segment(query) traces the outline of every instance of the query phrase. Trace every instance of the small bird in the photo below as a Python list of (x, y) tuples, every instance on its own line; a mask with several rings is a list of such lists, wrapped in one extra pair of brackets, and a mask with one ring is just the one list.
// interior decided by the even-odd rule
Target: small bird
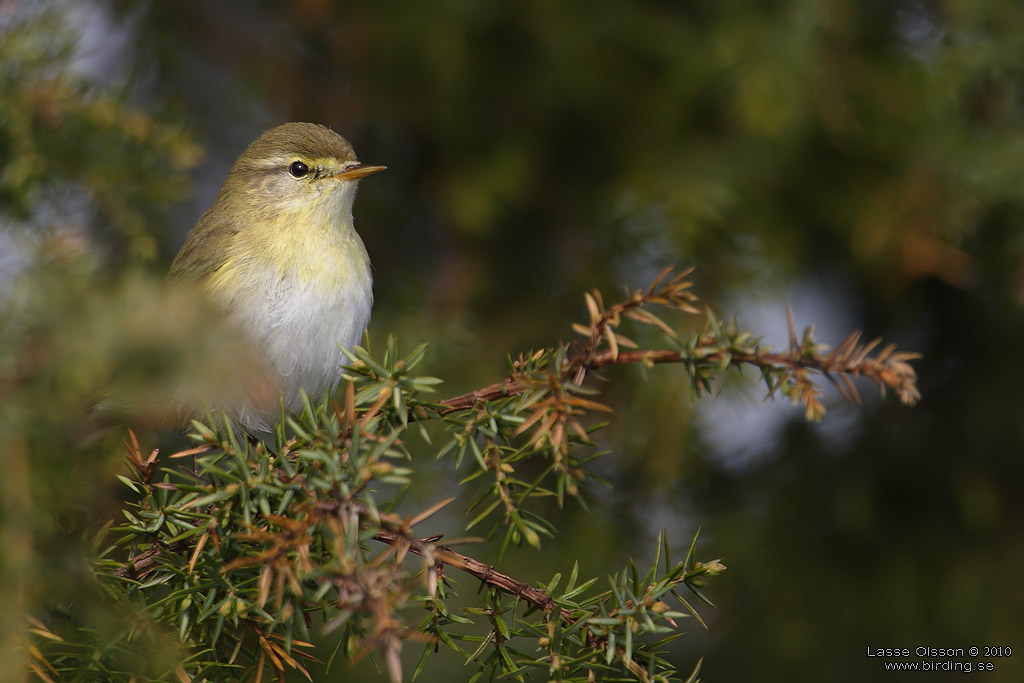
[[(201, 217), (172, 264), (168, 278), (171, 283), (192, 282), (262, 356), (265, 377), (244, 379), (238, 404), (208, 406), (224, 411), (233, 424), (255, 437), (270, 435), (282, 404), (289, 410), (301, 408), (301, 390), (314, 397), (336, 387), (346, 358), (338, 346), (351, 347), (359, 342), (370, 319), (373, 298), (370, 262), (365, 246), (354, 228), (352, 211), (358, 179), (385, 170), (385, 166), (362, 165), (347, 140), (324, 126), (310, 123), (288, 123), (272, 128), (255, 140), (236, 160), (211, 208)], [(197, 400), (175, 409), (180, 422), (203, 415)]]

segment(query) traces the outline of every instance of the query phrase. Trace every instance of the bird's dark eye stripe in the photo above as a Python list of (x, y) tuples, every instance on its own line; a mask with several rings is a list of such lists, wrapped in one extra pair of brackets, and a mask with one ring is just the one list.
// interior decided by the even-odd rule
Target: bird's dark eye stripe
[(298, 178), (304, 177), (310, 173), (310, 169), (306, 164), (301, 161), (294, 161), (289, 167), (289, 172), (293, 177)]

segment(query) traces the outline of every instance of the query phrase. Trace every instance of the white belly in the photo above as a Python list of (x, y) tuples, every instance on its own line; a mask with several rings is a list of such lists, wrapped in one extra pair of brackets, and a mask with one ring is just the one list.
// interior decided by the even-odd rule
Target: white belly
[[(360, 343), (370, 318), (372, 303), (372, 284), (368, 262), (365, 258), (345, 260), (346, 277), (336, 280), (336, 286), (330, 288), (301, 277), (269, 278), (262, 282), (253, 282), (249, 297), (263, 299), (252, 303), (269, 313), (264, 321), (235, 319), (265, 354), (267, 363), (276, 374), (277, 391), (270, 405), (264, 396), (249, 402), (233, 417), (248, 431), (269, 433), (279, 417), (279, 397), (287, 410), (301, 411), (301, 390), (315, 399), (336, 387), (344, 364), (349, 361), (338, 346), (350, 348)], [(341, 264), (334, 262), (333, 267), (341, 270)]]

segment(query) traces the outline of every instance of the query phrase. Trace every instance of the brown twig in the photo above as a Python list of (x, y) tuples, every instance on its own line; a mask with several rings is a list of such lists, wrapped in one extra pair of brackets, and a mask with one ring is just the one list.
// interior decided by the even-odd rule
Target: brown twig
[(495, 570), (493, 567), (443, 545), (436, 545), (431, 552), (425, 546), (432, 545), (418, 539), (411, 539), (404, 534), (386, 529), (380, 529), (375, 536), (376, 540), (392, 545), (409, 542), (409, 551), (421, 556), (429, 552), (436, 561), (466, 572), (483, 582), (496, 587), (505, 592), (523, 599), (545, 612), (557, 609), (561, 618), (571, 623), (574, 621), (570, 611), (565, 608), (558, 608), (552, 598), (543, 591)]
[(178, 553), (188, 550), (190, 546), (187, 541), (179, 541), (169, 545), (155, 545), (136, 556), (126, 561), (125, 565), (112, 570), (108, 573), (120, 578), (139, 579), (157, 568), (161, 558), (167, 553)]
[[(608, 350), (597, 352), (583, 365), (589, 370), (611, 365), (684, 362), (695, 357), (712, 364), (720, 362), (728, 355), (732, 364), (748, 364), (760, 367), (785, 367), (813, 369), (827, 376), (833, 374), (857, 376), (862, 375), (876, 381), (880, 386), (894, 390), (902, 403), (913, 405), (920, 397), (915, 385), (916, 374), (906, 361), (919, 357), (912, 353), (882, 353), (875, 357), (863, 356), (860, 352), (847, 353), (846, 350), (857, 351), (845, 341), (833, 353), (826, 356), (811, 356), (790, 352), (773, 353), (726, 351), (711, 346), (705, 354), (698, 347), (692, 355), (671, 349), (638, 350), (634, 351)], [(442, 416), (483, 403), (521, 394), (540, 385), (508, 379), (503, 382), (491, 385), (475, 391), (437, 402), (442, 407), (438, 412)]]
[(493, 384), (465, 394), (440, 401), (439, 405), (444, 407), (438, 411), (441, 416), (454, 412), (470, 408), (479, 404), (486, 403), (505, 397), (521, 395), (531, 388), (531, 384), (517, 380), (507, 379), (502, 382)]
[[(496, 570), (491, 566), (453, 550), (449, 546), (439, 545), (424, 540), (412, 538), (406, 533), (381, 528), (376, 532), (375, 539), (389, 545), (406, 547), (410, 552), (423, 557), (432, 557), (435, 562), (462, 570), (483, 582), (507, 593), (523, 599), (546, 613), (557, 611), (559, 618), (568, 625), (576, 623), (582, 617), (576, 618), (569, 609), (557, 606), (553, 598), (545, 592)], [(646, 683), (649, 679), (646, 670), (632, 659), (628, 663), (629, 669), (637, 679)], [(588, 628), (585, 635), (589, 645), (604, 650), (607, 646), (607, 640), (596, 637)], [(621, 654), (621, 648), (616, 647), (616, 652)]]
[(818, 391), (807, 376), (808, 369), (819, 372), (849, 400), (857, 401), (859, 397), (850, 377), (864, 376), (878, 384), (882, 390), (892, 389), (903, 403), (911, 405), (920, 398), (916, 385), (916, 375), (908, 362), (920, 355), (895, 351), (895, 346), (890, 346), (870, 356), (878, 341), (860, 345), (860, 333), (851, 334), (827, 356), (818, 353), (808, 331), (802, 344), (798, 343), (791, 309), (789, 313), (790, 341), (788, 352), (763, 352), (756, 346), (736, 349), (731, 341), (723, 338), (719, 328), (707, 333), (692, 350), (685, 352), (674, 349), (638, 350), (634, 342), (618, 333), (617, 329), (624, 318), (657, 327), (672, 337), (676, 337), (674, 330), (646, 307), (657, 305), (696, 315), (698, 299), (691, 291), (692, 284), (687, 278), (691, 270), (670, 277), (671, 268), (665, 268), (647, 289), (628, 290), (625, 300), (606, 307), (598, 290), (584, 295), (589, 317), (588, 324), (573, 323), (572, 329), (585, 338), (585, 342), (572, 346), (558, 368), (548, 368), (546, 381), (526, 370), (530, 363), (541, 358), (544, 352), (537, 352), (529, 359), (520, 357), (508, 379), (475, 391), (438, 402), (435, 409), (441, 416), (562, 382), (581, 384), (590, 371), (607, 365), (641, 363), (698, 362), (702, 365), (751, 364), (766, 370), (783, 370), (776, 386), (790, 385), (791, 396), (806, 406), (810, 418), (819, 417), (824, 410), (817, 399)]

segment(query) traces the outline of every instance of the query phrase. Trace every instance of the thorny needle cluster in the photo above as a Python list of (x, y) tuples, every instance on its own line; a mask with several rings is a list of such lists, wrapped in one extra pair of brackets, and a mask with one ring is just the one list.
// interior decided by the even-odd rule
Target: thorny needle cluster
[[(306, 401), (303, 411), (279, 424), (273, 449), (237, 436), (227, 424), (194, 424), (197, 446), (162, 463), (156, 451), (145, 457), (134, 437), (126, 443), (133, 476), (121, 478), (131, 491), (123, 523), (105, 528), (95, 542), (96, 574), (107, 595), (136, 626), (101, 644), (93, 633), (70, 618), (58, 628), (35, 623), (28, 649), (31, 668), (44, 680), (53, 680), (85, 664), (122, 680), (256, 679), (293, 669), (308, 676), (308, 662), (379, 656), (392, 682), (405, 678), (399, 653), (409, 640), (426, 641), (414, 677), (439, 647), (447, 647), (478, 667), (471, 680), (490, 674), (585, 682), (605, 678), (663, 681), (676, 673), (662, 646), (679, 635), (680, 621), (700, 616), (689, 600), (704, 600), (705, 581), (726, 569), (720, 561), (697, 562), (695, 535), (683, 560), (672, 562), (668, 533), (662, 534), (650, 570), (642, 574), (634, 562), (606, 579), (581, 580), (574, 566), (544, 582), (521, 581), (453, 548), (476, 539), (418, 538), (416, 527), (456, 499), (466, 507), (464, 529), (500, 537), (502, 553), (512, 546), (538, 546), (556, 530), (541, 501), (582, 500), (586, 482), (597, 478), (589, 465), (598, 456), (591, 413), (608, 413), (591, 378), (608, 366), (639, 363), (647, 372), (659, 363), (680, 363), (688, 370), (694, 395), (717, 391), (730, 367), (756, 366), (771, 396), (780, 392), (802, 407), (807, 419), (820, 419), (825, 411), (814, 375), (822, 375), (851, 400), (859, 399), (852, 378), (864, 377), (911, 405), (918, 397), (910, 354), (859, 342), (854, 333), (830, 353), (814, 341), (810, 328), (799, 341), (790, 320), (790, 346), (780, 353), (762, 346), (754, 335), (705, 311), (699, 328), (685, 336), (652, 308), (692, 317), (702, 315), (687, 272), (673, 276), (666, 269), (648, 288), (627, 291), (625, 300), (606, 307), (599, 292), (584, 295), (589, 321), (571, 327), (582, 339), (511, 358), (505, 381), (441, 401), (430, 399), (438, 380), (413, 374), (426, 348), (402, 355), (392, 339), (380, 358), (355, 348), (339, 403)], [(463, 476), (459, 492), (412, 516), (395, 513), (396, 500), (415, 475), (408, 440), (419, 432), (438, 458), (449, 458)], [(174, 633), (182, 655), (172, 666), (145, 655), (166, 645), (160, 633)], [(640, 344), (621, 332), (626, 320), (660, 336), (660, 344)], [(470, 576), (469, 607), (454, 608), (459, 573)], [(332, 642), (335, 650), (326, 653), (314, 641)]]

